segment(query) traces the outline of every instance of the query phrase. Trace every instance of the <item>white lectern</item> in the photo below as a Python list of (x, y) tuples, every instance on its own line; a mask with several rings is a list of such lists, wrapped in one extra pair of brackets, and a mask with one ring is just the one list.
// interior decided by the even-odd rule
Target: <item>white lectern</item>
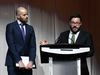
[(49, 75), (81, 75), (81, 62), (80, 64), (81, 60), (80, 57), (89, 52), (90, 51), (90, 47), (81, 45), (71, 44), (49, 44), (47, 45), (41, 45), (40, 48), (41, 59), (41, 63), (49, 63)]

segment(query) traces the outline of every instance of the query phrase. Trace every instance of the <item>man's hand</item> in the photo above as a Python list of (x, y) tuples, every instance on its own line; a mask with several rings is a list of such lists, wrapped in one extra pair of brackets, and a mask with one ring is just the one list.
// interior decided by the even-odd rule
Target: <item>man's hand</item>
[(25, 67), (24, 63), (21, 61), (19, 61), (18, 65), (19, 63), (19, 69), (24, 69)]
[(45, 41), (40, 41), (40, 45), (47, 45), (48, 44), (47, 40), (43, 40)]
[(25, 68), (28, 69), (32, 69), (33, 67), (33, 63), (34, 62), (30, 61)]

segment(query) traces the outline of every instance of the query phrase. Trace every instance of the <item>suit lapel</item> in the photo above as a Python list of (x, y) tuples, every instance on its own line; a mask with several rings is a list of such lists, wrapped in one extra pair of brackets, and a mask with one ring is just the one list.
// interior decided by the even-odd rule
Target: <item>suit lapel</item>
[(81, 30), (77, 38), (76, 43), (76, 44), (79, 43), (83, 34), (83, 31)]
[(68, 44), (68, 40), (71, 39), (69, 37), (70, 29), (66, 34), (67, 39), (66, 37), (67, 40), (66, 40)]
[(28, 25), (27, 24), (25, 25), (26, 31), (25, 41), (26, 41), (28, 34)]
[(23, 41), (24, 43), (22, 32), (17, 21), (15, 21), (15, 25), (18, 31), (16, 31), (20, 34)]
[(22, 35), (21, 29), (20, 28), (16, 20), (15, 25), (20, 35), (21, 34)]

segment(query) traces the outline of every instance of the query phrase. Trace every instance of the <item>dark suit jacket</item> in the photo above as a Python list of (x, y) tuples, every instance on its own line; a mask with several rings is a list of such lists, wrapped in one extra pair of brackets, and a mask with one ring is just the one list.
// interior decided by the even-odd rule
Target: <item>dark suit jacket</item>
[(26, 31), (25, 42), (23, 39), (22, 33), (20, 28), (16, 20), (15, 22), (11, 23), (6, 26), (6, 39), (8, 46), (8, 51), (7, 52), (5, 65), (8, 66), (14, 66), (15, 64), (16, 63), (20, 61), (21, 60), (22, 60), (20, 56), (23, 54), (24, 55), (29, 56), (29, 61), (33, 61), (34, 62), (36, 54), (36, 41), (34, 32), (33, 27), (27, 24), (25, 25), (26, 29)]
[[(94, 52), (93, 42), (92, 37), (93, 36), (89, 33), (85, 31), (81, 30), (75, 44), (83, 45), (90, 46), (90, 52), (87, 54), (83, 56), (80, 56), (81, 60), (81, 75), (89, 75), (89, 71), (88, 70), (86, 61), (86, 57), (90, 57), (93, 56)], [(68, 43), (69, 35), (70, 30), (67, 31), (63, 32), (62, 32), (59, 37), (57, 43)]]

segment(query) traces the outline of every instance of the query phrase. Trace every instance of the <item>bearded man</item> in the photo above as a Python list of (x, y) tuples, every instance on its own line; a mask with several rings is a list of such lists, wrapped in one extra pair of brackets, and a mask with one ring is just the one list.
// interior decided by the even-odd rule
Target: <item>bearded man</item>
[[(72, 44), (76, 44), (90, 46), (90, 50), (88, 54), (81, 57), (80, 56), (81, 60), (81, 75), (89, 75), (89, 73), (86, 60), (87, 57), (92, 57), (94, 54), (94, 50), (92, 36), (90, 33), (85, 31), (81, 29), (82, 23), (82, 19), (80, 15), (78, 14), (74, 14), (70, 17), (69, 22), (70, 30), (66, 31), (61, 33), (57, 40), (56, 44), (66, 43), (69, 44), (67, 43)], [(40, 41), (40, 45), (44, 45), (49, 43), (45, 40), (46, 41)]]
[[(18, 7), (16, 11), (16, 14), (17, 20), (14, 22), (7, 24), (6, 29), (6, 39), (8, 47), (8, 51), (7, 52), (5, 66), (7, 66), (8, 75), (32, 75), (32, 69), (33, 63), (35, 59), (36, 53), (36, 42), (35, 35), (33, 27), (27, 24), (28, 18), (28, 14), (27, 10), (23, 7)], [(22, 60), (21, 56), (29, 56), (29, 63), (28, 63), (26, 67)], [(17, 66), (16, 68), (16, 63), (20, 64), (19, 65), (19, 69)]]

